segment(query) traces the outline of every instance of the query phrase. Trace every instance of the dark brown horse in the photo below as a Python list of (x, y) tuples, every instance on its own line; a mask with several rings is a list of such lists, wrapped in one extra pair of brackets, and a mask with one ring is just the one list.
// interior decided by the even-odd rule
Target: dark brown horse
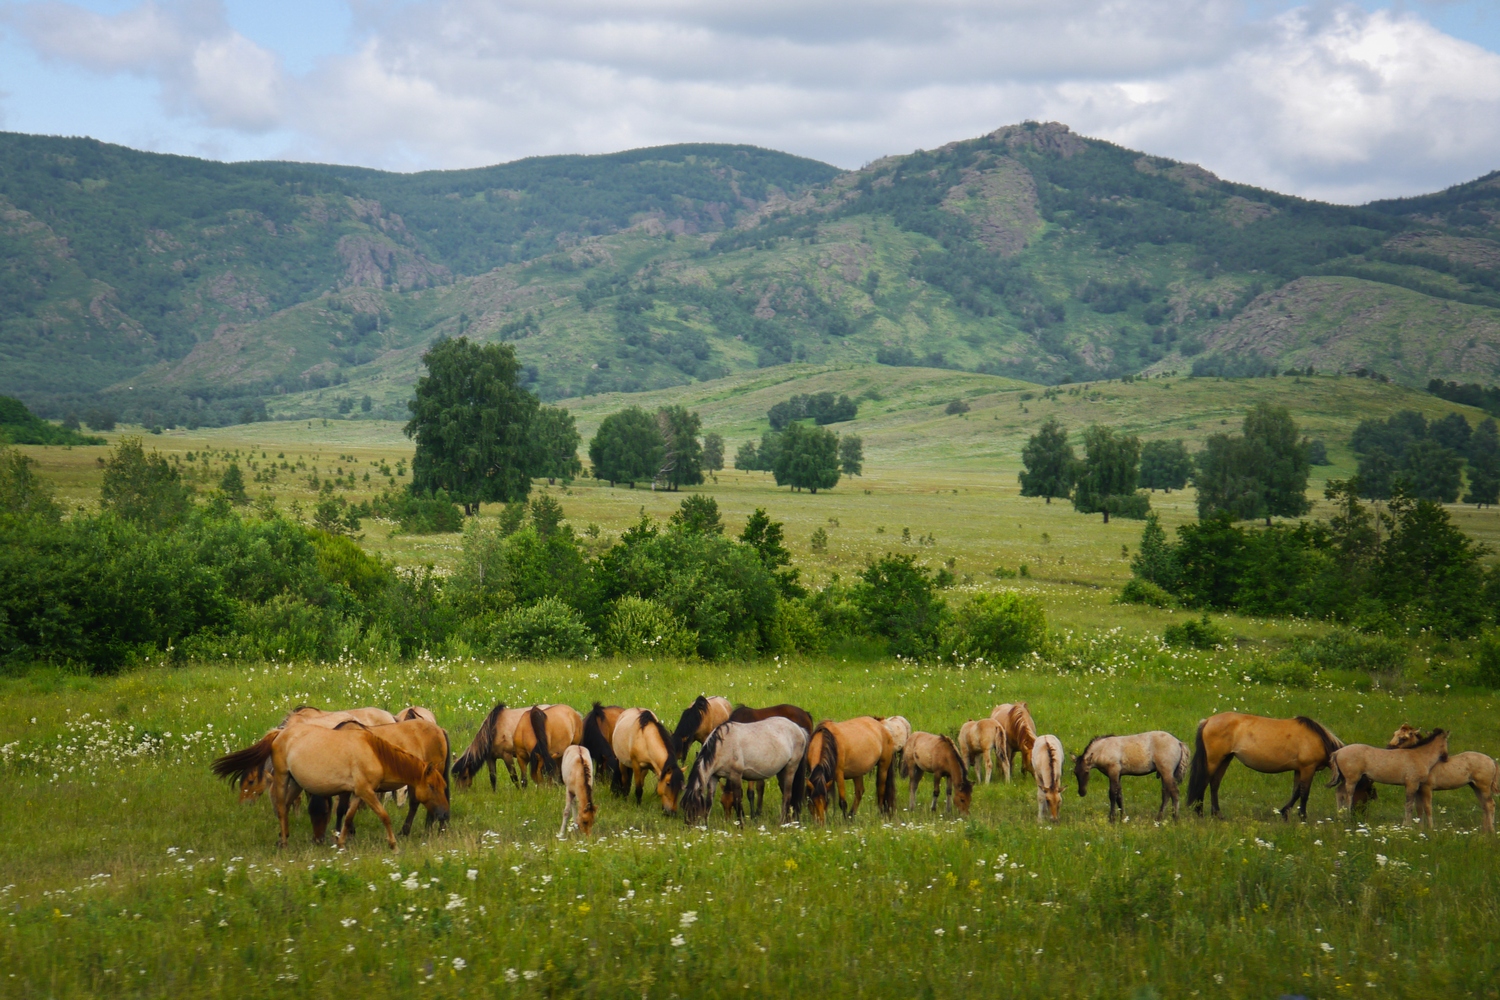
[(581, 745), (589, 750), (592, 764), (596, 772), (601, 771), (609, 775), (611, 790), (615, 795), (623, 797), (628, 794), (628, 787), (622, 779), (619, 762), (614, 752), (612, 742), (616, 722), (624, 709), (619, 706), (605, 706), (596, 701), (588, 715), (584, 717)]
[(1292, 796), (1278, 812), (1286, 819), (1293, 805), (1298, 803), (1300, 816), (1305, 820), (1308, 797), (1315, 773), (1328, 767), (1331, 755), (1343, 746), (1342, 742), (1320, 723), (1302, 715), (1292, 719), (1277, 719), (1233, 712), (1218, 713), (1199, 724), (1190, 774), (1188, 803), (1201, 813), (1205, 791), (1212, 791), (1212, 816), (1220, 815), (1218, 788), (1229, 765), (1236, 758), (1253, 770), (1270, 774), (1294, 771), (1295, 778)]

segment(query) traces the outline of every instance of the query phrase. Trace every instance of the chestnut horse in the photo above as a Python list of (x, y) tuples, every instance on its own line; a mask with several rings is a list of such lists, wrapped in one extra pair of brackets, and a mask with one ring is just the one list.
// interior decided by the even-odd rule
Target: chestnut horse
[(1188, 803), (1201, 814), (1205, 790), (1212, 793), (1212, 816), (1221, 815), (1218, 797), (1219, 786), (1230, 763), (1236, 758), (1253, 770), (1270, 774), (1292, 771), (1295, 775), (1292, 797), (1278, 812), (1285, 821), (1294, 803), (1299, 805), (1299, 814), (1305, 821), (1308, 797), (1315, 772), (1329, 767), (1330, 756), (1344, 745), (1333, 733), (1314, 720), (1301, 715), (1292, 719), (1278, 719), (1224, 711), (1199, 723), (1190, 772)]
[[(439, 769), (447, 782), (451, 769), (451, 752), (448, 735), (445, 730), (433, 723), (417, 717), (386, 726), (366, 727), (353, 719), (335, 728), (342, 730), (361, 728), (366, 729), (383, 741), (414, 756)], [(400, 832), (402, 836), (409, 835), (418, 806), (417, 800), (408, 792), (407, 799), (410, 810)], [(340, 827), (348, 805), (348, 799), (341, 796), (336, 826)], [(429, 807), (427, 818), (428, 827), (434, 820), (433, 811)], [(314, 815), (314, 805), (310, 802), (310, 815)], [(446, 819), (440, 825), (440, 829), (446, 829)]]
[[(864, 776), (875, 771), (878, 809), (883, 813), (892, 813), (895, 807), (896, 770), (893, 763), (895, 744), (891, 733), (878, 718), (866, 716), (840, 722), (822, 721), (813, 731), (806, 750), (809, 766), (808, 801), (812, 817), (820, 823), (826, 823), (829, 798), (832, 790), (836, 789), (840, 807), (846, 818), (852, 820), (864, 795)], [(853, 778), (855, 790), (854, 805), (850, 807), (847, 800), (845, 778)]]
[(604, 706), (596, 701), (588, 715), (584, 717), (581, 745), (589, 750), (594, 767), (609, 776), (611, 790), (618, 796), (626, 796), (629, 788), (623, 783), (618, 760), (614, 753), (612, 742), (613, 734), (617, 720), (624, 709), (619, 706)]
[(286, 715), (277, 728), (284, 728), (294, 720), (327, 728), (333, 728), (347, 721), (356, 721), (368, 727), (392, 724), (398, 720), (388, 712), (377, 707), (365, 707), (343, 710), (328, 711), (301, 704)]
[(649, 771), (656, 776), (656, 790), (666, 814), (677, 812), (678, 796), (682, 793), (685, 781), (684, 774), (677, 763), (670, 733), (653, 713), (646, 709), (626, 708), (618, 717), (613, 734), (613, 749), (619, 764), (622, 780), (629, 786), (633, 780), (637, 805), (641, 802), (644, 790), (644, 775)]
[(544, 775), (553, 780), (560, 780), (559, 763), (562, 755), (568, 746), (580, 744), (583, 731), (583, 716), (569, 705), (557, 704), (544, 707), (533, 707), (515, 731), (513, 737), (515, 755), (523, 773), (522, 785), (528, 770), (532, 780), (539, 783)]
[(1026, 702), (999, 704), (992, 710), (991, 717), (1001, 728), (1005, 736), (1004, 751), (1001, 755), (1001, 766), (1007, 783), (1011, 780), (1013, 765), (1013, 754), (1020, 753), (1023, 772), (1030, 770), (1032, 747), (1037, 737), (1037, 730)]
[(576, 816), (579, 829), (585, 836), (589, 836), (597, 813), (592, 793), (594, 776), (592, 757), (586, 746), (578, 745), (568, 747), (563, 754), (560, 769), (565, 792), (561, 826), (558, 835), (560, 840), (566, 837), (570, 816)]
[(734, 709), (729, 700), (718, 696), (711, 697), (700, 695), (681, 715), (677, 726), (672, 735), (679, 763), (685, 762), (688, 751), (694, 742), (703, 743), (717, 726), (728, 720)]
[(910, 791), (908, 810), (915, 810), (918, 787), (924, 774), (933, 774), (933, 786), (931, 811), (936, 811), (943, 780), (947, 779), (946, 807), (950, 813), (956, 808), (960, 815), (969, 816), (973, 788), (961, 755), (952, 740), (945, 736), (920, 731), (911, 733), (906, 742), (902, 757), (902, 772), (909, 782)]

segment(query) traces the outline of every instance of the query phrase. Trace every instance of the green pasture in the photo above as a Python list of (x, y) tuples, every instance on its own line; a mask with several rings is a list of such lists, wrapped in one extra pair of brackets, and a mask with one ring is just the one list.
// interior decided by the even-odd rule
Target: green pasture
[(1405, 695), (1329, 688), (1294, 690), (1244, 681), (1245, 651), (1184, 655), (1101, 631), (1075, 640), (1076, 666), (1065, 672), (1044, 663), (1011, 673), (922, 667), (849, 651), (804, 661), (712, 665), (611, 660), (539, 664), (443, 660), (144, 669), (109, 679), (42, 673), (0, 681), (0, 761), (11, 807), (0, 812), (0, 994), (19, 997), (279, 996), (348, 991), (364, 996), (890, 996), (1181, 997), (1496, 996), (1492, 944), (1500, 935), (1500, 866), (1469, 791), (1439, 794), (1435, 832), (1400, 828), (1400, 794), (1387, 789), (1358, 826), (1337, 814), (1320, 778), (1306, 824), (1276, 819), (1291, 779), (1232, 768), (1222, 788), (1227, 819), (1153, 822), (1159, 787), (1153, 778), (1126, 779), (1127, 823), (1109, 825), (1101, 777), (1080, 801), (1070, 778), (1059, 825), (1038, 825), (1031, 778), (979, 787), (969, 821), (928, 813), (926, 785), (913, 812), (902, 784), (895, 816), (882, 817), (869, 797), (853, 822), (779, 829), (770, 815), (739, 830), (716, 810), (706, 831), (663, 816), (651, 793), (640, 807), (597, 787), (600, 815), (592, 841), (556, 839), (563, 794), (555, 787), (477, 787), (454, 795), (450, 830), (415, 833), (391, 853), (367, 811), (349, 851), (311, 845), (305, 815), (296, 816), (292, 846), (279, 852), (269, 802), (243, 806), (207, 770), (214, 755), (256, 738), (294, 704), (432, 706), (461, 749), (493, 702), (565, 701), (585, 710), (593, 700), (657, 708), (668, 722), (700, 691), (751, 703), (798, 702), (820, 717), (902, 713), (919, 729), (948, 733), (1002, 701), (1027, 700), (1042, 731), (1056, 733), (1070, 752), (1097, 733), (1166, 728), (1190, 740), (1197, 720), (1218, 709), (1317, 717), (1347, 741), (1383, 741), (1400, 722), (1452, 728), (1455, 749), (1500, 750), (1495, 695), (1464, 690)]

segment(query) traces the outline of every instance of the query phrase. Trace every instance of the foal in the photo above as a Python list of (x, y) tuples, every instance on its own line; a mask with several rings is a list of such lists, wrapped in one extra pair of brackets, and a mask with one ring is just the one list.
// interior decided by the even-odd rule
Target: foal
[(991, 719), (1004, 731), (1006, 752), (1001, 757), (1002, 770), (1008, 783), (1011, 779), (1013, 754), (1020, 753), (1023, 771), (1030, 767), (1033, 744), (1037, 738), (1037, 731), (1026, 702), (999, 704), (992, 710)]
[(956, 808), (961, 815), (968, 817), (973, 787), (958, 749), (948, 737), (919, 731), (912, 733), (906, 742), (901, 766), (904, 776), (908, 778), (910, 790), (908, 810), (915, 809), (918, 786), (924, 773), (933, 773), (932, 811), (936, 811), (943, 778), (947, 779), (947, 808), (951, 812)]
[[(1473, 789), (1482, 809), (1484, 832), (1495, 833), (1495, 796), (1500, 793), (1500, 771), (1494, 759), (1480, 752), (1466, 751), (1453, 755), (1433, 768), (1420, 805), (1423, 815), (1431, 820), (1431, 792), (1452, 790), (1468, 786)], [(1404, 724), (1393, 736), (1388, 748), (1408, 748), (1416, 745), (1423, 739), (1419, 730)]]
[(576, 816), (578, 826), (582, 834), (589, 837), (597, 812), (593, 797), (593, 767), (590, 751), (582, 745), (571, 745), (565, 749), (561, 763), (561, 775), (565, 790), (565, 799), (558, 839), (564, 839), (567, 833), (570, 817)]
[(996, 755), (1008, 762), (1010, 754), (1004, 730), (991, 718), (966, 721), (958, 733), (957, 748), (967, 768), (978, 774), (978, 766), (982, 758), (984, 768), (984, 780), (986, 784), (991, 782)]
[(1092, 739), (1075, 761), (1075, 773), (1080, 797), (1085, 796), (1090, 773), (1097, 768), (1109, 777), (1109, 820), (1115, 821), (1117, 806), (1120, 814), (1125, 813), (1120, 779), (1122, 775), (1141, 776), (1156, 773), (1161, 780), (1162, 798), (1156, 821), (1161, 822), (1169, 797), (1174, 808), (1174, 818), (1179, 815), (1179, 785), (1189, 772), (1190, 752), (1186, 744), (1165, 731), (1153, 731), (1129, 736), (1105, 736)]
[(1031, 749), (1030, 758), (1031, 769), (1037, 785), (1038, 822), (1043, 822), (1049, 818), (1055, 823), (1059, 818), (1062, 790), (1064, 753), (1060, 740), (1054, 734), (1037, 737)]
[[(1383, 749), (1361, 744), (1351, 744), (1340, 748), (1331, 755), (1329, 765), (1333, 775), (1327, 787), (1337, 787), (1336, 800), (1341, 808), (1350, 808), (1354, 789), (1362, 778), (1367, 776), (1376, 782), (1404, 786), (1406, 793), (1406, 806), (1403, 825), (1409, 825), (1419, 797), (1430, 795), (1431, 775), (1434, 768), (1447, 760), (1448, 735), (1443, 729), (1435, 729), (1432, 733), (1409, 748), (1397, 749)], [(1429, 811), (1425, 822), (1431, 829), (1432, 821)]]

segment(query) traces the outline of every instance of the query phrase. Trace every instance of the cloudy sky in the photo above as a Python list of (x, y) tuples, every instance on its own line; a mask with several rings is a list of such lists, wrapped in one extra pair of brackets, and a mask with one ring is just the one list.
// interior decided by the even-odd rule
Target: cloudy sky
[(352, 163), (404, 170), (482, 165), (534, 154), (606, 151), (689, 140), (757, 143), (853, 167), (882, 155), (938, 145), (1028, 118), (1068, 122), (1076, 131), (1203, 165), (1228, 178), (1342, 202), (1434, 190), (1500, 167), (1500, 0), (1291, 4), (1268, 0), (507, 0), (0, 0), (0, 130), (84, 135), (138, 147), (228, 159), (283, 158)]

